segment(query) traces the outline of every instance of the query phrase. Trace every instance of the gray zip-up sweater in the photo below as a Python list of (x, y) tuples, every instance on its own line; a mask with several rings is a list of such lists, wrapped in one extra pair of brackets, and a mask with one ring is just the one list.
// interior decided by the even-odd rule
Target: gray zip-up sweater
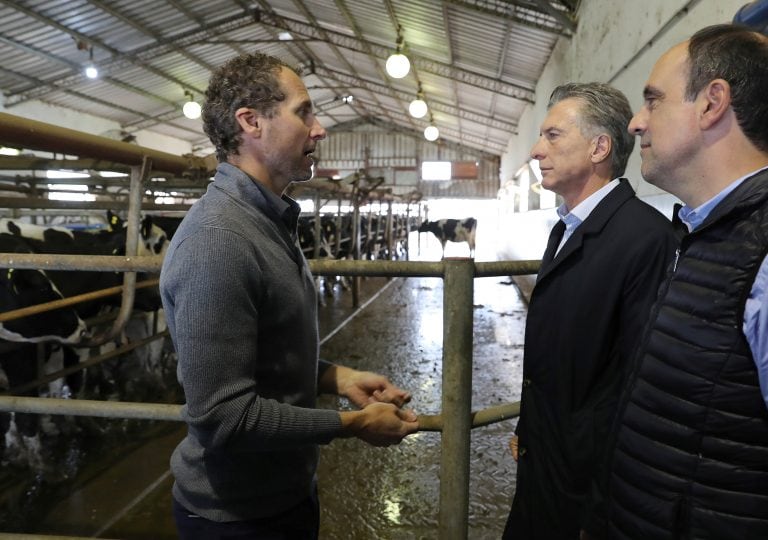
[(189, 432), (171, 456), (171, 469), (175, 478), (173, 495), (186, 509), (213, 521), (234, 521), (274, 515), (295, 505), (309, 495), (317, 463), (319, 444), (327, 443), (340, 432), (341, 423), (338, 411), (315, 409), (319, 363), (316, 292), (307, 263), (294, 242), (299, 205), (287, 198), (279, 199), (231, 164), (222, 163), (205, 195), (193, 205), (172, 239), (162, 267), (160, 287), (167, 322), (178, 357), (178, 376), (187, 400), (182, 412)]

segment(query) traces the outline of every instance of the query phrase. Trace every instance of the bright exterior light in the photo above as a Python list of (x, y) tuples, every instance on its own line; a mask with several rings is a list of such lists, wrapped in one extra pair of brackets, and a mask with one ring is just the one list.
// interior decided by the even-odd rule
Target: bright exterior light
[(183, 106), (183, 115), (189, 119), (198, 119), (201, 115), (201, 108), (200, 104), (193, 100), (191, 100), (186, 102)]
[[(82, 178), (86, 178), (90, 177), (90, 174), (69, 170), (46, 170), (46, 178), (53, 179), (63, 179)], [(83, 187), (87, 189), (87, 185)]]
[(424, 161), (422, 164), (422, 180), (433, 180), (440, 181), (451, 180), (452, 176), (452, 163), (449, 161)]
[(439, 135), (439, 129), (431, 125), (424, 129), (424, 136), (426, 140), (430, 141), (434, 141), (438, 139)]
[(97, 67), (93, 64), (89, 64), (85, 69), (85, 74), (88, 78), (92, 79), (96, 79), (98, 77), (99, 73)]
[(278, 39), (282, 41), (290, 41), (294, 39), (291, 33), (286, 31), (283, 31), (278, 34)]
[(409, 73), (410, 67), (410, 62), (406, 56), (400, 53), (396, 53), (389, 57), (386, 62), (386, 72), (392, 77), (398, 79), (405, 77)]
[(418, 98), (410, 102), (409, 108), (409, 112), (413, 118), (421, 118), (425, 116), (428, 110), (427, 103), (423, 100)]

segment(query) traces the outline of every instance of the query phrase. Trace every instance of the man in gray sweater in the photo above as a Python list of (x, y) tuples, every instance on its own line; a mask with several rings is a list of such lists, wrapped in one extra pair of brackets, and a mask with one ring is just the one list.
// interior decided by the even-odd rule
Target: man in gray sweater
[[(276, 58), (250, 53), (229, 61), (212, 75), (203, 109), (204, 130), (215, 146), (219, 163), (213, 183), (188, 213), (175, 234), (163, 264), (160, 288), (169, 329), (178, 355), (178, 377), (187, 398), (183, 413), (189, 432), (172, 455), (174, 514), (181, 539), (246, 538), (318, 538), (319, 518), (315, 482), (318, 446), (338, 437), (357, 437), (376, 446), (395, 444), (419, 428), (413, 411), (401, 409), (411, 395), (391, 384), (386, 377), (319, 361), (316, 291), (307, 263), (295, 243), (299, 206), (283, 193), (290, 183), (311, 178), (312, 152), (326, 134), (315, 117), (309, 95), (297, 72)], [(362, 409), (342, 412), (315, 408), (318, 392), (342, 395)]]

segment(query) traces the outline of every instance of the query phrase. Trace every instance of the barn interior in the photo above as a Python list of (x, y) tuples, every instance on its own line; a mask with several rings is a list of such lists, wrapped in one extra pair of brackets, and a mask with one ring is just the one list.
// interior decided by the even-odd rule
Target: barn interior
[[(477, 218), (476, 263), (539, 260), (561, 200), (542, 187), (537, 162), (529, 157), (553, 87), (568, 81), (603, 81), (622, 90), (637, 110), (646, 78), (659, 54), (705, 25), (731, 21), (744, 5), (744, 0), (355, 0), (161, 0), (0, 0), (0, 222), (104, 232), (116, 215), (141, 248), (141, 224), (148, 216), (168, 234), (206, 189), (217, 164), (212, 147), (202, 128), (199, 111), (210, 74), (231, 56), (256, 51), (274, 55), (299, 68), (327, 138), (318, 145), (313, 180), (291, 186), (288, 194), (300, 202), (309, 233), (302, 249), (317, 271), (323, 356), (386, 372), (404, 385), (414, 384), (415, 405), (428, 415), (441, 413), (444, 283), (437, 277), (410, 275), (407, 263), (468, 258), (467, 242), (442, 245), (434, 235), (416, 231), (424, 220)], [(5, 441), (0, 478), (0, 533), (147, 539), (175, 538), (170, 513), (168, 458), (181, 433), (175, 422), (47, 415), (22, 426), (10, 416), (2, 421)], [(117, 273), (119, 290), (86, 321), (104, 341), (83, 342), (77, 364), (87, 366), (88, 395), (79, 394), (64, 376), (79, 372), (43, 365), (46, 356), (63, 356), (54, 343), (25, 346), (23, 380), (18, 385), (0, 377), (2, 394), (178, 404), (184, 400), (176, 383), (173, 349), (158, 310), (134, 310), (143, 295), (120, 291), (157, 284), (134, 273), (158, 271), (160, 255), (142, 257), (133, 250), (118, 264), (80, 256), (0, 253), (3, 269), (39, 268)], [(441, 534), (441, 440), (439, 433), (424, 433), (386, 454), (345, 439), (328, 445), (320, 469), (323, 538), (462, 538)], [(535, 280), (535, 265), (521, 272), (489, 271), (474, 280), (472, 307), (474, 322), (472, 410), (500, 406), (519, 400), (526, 299)], [(499, 537), (514, 489), (515, 466), (506, 447), (514, 418), (472, 431), (468, 499), (456, 517), (471, 539)], [(638, 151), (634, 151), (625, 174), (640, 197), (669, 217), (677, 199), (642, 180)], [(399, 264), (405, 273), (341, 277), (360, 261)], [(388, 67), (392, 55), (406, 56), (410, 67), (402, 77)], [(0, 338), (4, 356), (18, 345)], [(323, 406), (347, 406), (330, 399)]]

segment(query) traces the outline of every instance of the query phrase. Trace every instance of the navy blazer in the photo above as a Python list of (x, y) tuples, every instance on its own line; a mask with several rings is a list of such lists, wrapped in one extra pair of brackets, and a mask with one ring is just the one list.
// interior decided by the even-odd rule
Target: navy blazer
[(631, 360), (659, 286), (676, 249), (677, 241), (670, 221), (637, 197), (626, 179), (621, 179), (620, 184), (607, 195), (575, 231), (552, 260), (543, 262), (530, 301), (526, 326), (521, 414), (517, 428), (521, 454), (518, 464), (517, 491), (511, 515), (520, 538), (533, 537), (552, 538), (577, 537), (586, 496), (599, 469), (620, 389), (629, 372)]

